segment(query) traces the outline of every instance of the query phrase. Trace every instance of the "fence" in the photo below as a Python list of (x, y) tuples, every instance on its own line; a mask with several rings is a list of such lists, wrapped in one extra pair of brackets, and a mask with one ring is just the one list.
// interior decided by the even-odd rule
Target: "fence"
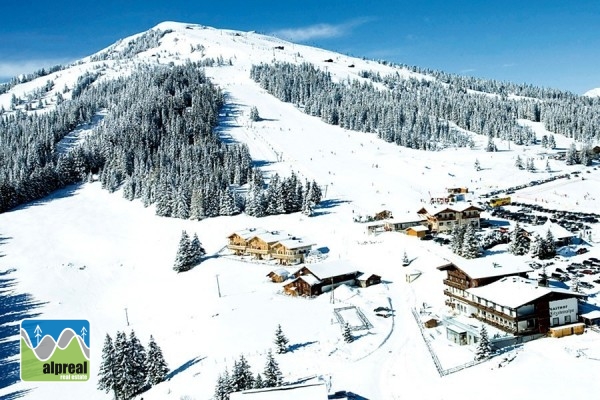
[(419, 328), (422, 337), (431, 356), (437, 370), (441, 377), (457, 372), (462, 370), (479, 364), (488, 360), (489, 359), (478, 360), (474, 360), (458, 366), (453, 367), (448, 369), (444, 369), (441, 364), (437, 355), (433, 349), (427, 336), (425, 333), (424, 328), (418, 313), (415, 308), (412, 308), (411, 311)]

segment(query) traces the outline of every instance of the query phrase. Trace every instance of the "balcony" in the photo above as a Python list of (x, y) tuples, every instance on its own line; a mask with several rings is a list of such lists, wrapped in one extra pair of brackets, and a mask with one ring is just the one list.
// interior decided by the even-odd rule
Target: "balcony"
[(247, 246), (246, 251), (251, 254), (256, 254), (265, 255), (269, 254), (269, 250), (267, 249), (265, 249), (248, 247)]
[(238, 244), (229, 244), (228, 243), (227, 248), (231, 250), (244, 252), (246, 249), (246, 245)]
[(444, 279), (443, 282), (444, 285), (456, 288), (456, 289), (465, 290), (469, 287), (466, 286), (466, 284), (462, 284), (458, 282), (447, 279)]

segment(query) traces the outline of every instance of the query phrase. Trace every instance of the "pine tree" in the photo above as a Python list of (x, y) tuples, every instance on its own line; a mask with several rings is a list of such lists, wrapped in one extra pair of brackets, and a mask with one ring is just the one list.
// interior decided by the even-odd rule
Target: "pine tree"
[(351, 331), (350, 327), (348, 323), (345, 323), (343, 327), (343, 338), (345, 342), (350, 343), (354, 341), (354, 338)]
[(278, 354), (282, 354), (287, 352), (288, 350), (288, 345), (289, 341), (283, 332), (280, 323), (276, 329), (274, 342), (276, 346), (276, 351)]
[(406, 251), (405, 250), (403, 254), (402, 265), (404, 266), (408, 266), (410, 262)]
[(556, 254), (556, 244), (555, 239), (550, 229), (548, 229), (546, 235), (546, 236), (543, 242), (543, 248), (541, 253), (540, 258), (546, 259), (554, 257)]
[(479, 161), (480, 160), (476, 159), (474, 165), (476, 171), (480, 171), (481, 170), (481, 166)]
[(573, 165), (579, 163), (579, 158), (576, 147), (574, 142), (573, 142), (567, 151), (566, 155), (566, 159), (565, 161), (567, 165)]
[(548, 140), (548, 148), (550, 149), (554, 149), (556, 147), (556, 143), (555, 140), (554, 135), (550, 134)]
[(544, 134), (541, 139), (541, 145), (543, 148), (547, 148), (548, 146), (548, 139), (547, 135)]
[(117, 332), (115, 340), (115, 389), (116, 397), (120, 399), (125, 400), (132, 398), (135, 394), (134, 373), (130, 362), (131, 352), (131, 348), (130, 343), (127, 339), (125, 332)]
[(478, 361), (482, 360), (487, 359), (491, 356), (491, 350), (492, 352), (491, 346), (488, 335), (485, 325), (482, 325), (480, 331), (480, 336), (478, 344), (476, 350), (475, 355), (475, 359)]
[(454, 253), (460, 255), (462, 254), (464, 234), (465, 234), (465, 226), (455, 223), (452, 228), (451, 248)]
[(523, 231), (518, 221), (515, 226), (513, 231), (510, 236), (509, 252), (515, 255), (525, 255), (529, 250), (529, 242), (527, 238), (523, 235)]
[(183, 230), (180, 240), (175, 260), (173, 269), (177, 272), (181, 272), (189, 270), (192, 266), (194, 257), (191, 251), (191, 244), (189, 236), (185, 230)]
[(247, 361), (243, 355), (241, 355), (239, 361), (234, 362), (234, 367), (231, 376), (230, 381), (233, 392), (237, 392), (253, 388), (254, 384), (254, 378), (249, 365)]
[(532, 172), (533, 172), (536, 170), (533, 158), (527, 158), (526, 163), (526, 167), (527, 171)]
[(546, 172), (552, 172), (549, 162), (549, 160), (550, 159), (546, 158), (546, 162), (545, 167)]
[(490, 136), (488, 136), (488, 142), (486, 146), (486, 151), (489, 152), (496, 152), (497, 150), (497, 148), (493, 140), (493, 138), (490, 134)]
[(102, 352), (102, 360), (100, 366), (98, 385), (98, 389), (107, 392), (113, 391), (115, 397), (118, 397), (115, 373), (116, 366), (115, 363), (115, 348), (112, 339), (107, 332)]
[(250, 120), (255, 122), (261, 120), (258, 110), (256, 106), (253, 106), (250, 111)]
[(151, 334), (148, 346), (147, 356), (145, 361), (145, 365), (147, 373), (147, 382), (151, 387), (165, 380), (169, 371), (167, 364), (163, 356), (162, 351), (155, 341)]
[(267, 360), (263, 374), (263, 387), (276, 387), (282, 385), (282, 375), (281, 371), (277, 362), (274, 358), (271, 350), (269, 350), (267, 354)]
[(215, 400), (230, 400), (230, 395), (233, 391), (231, 385), (231, 380), (229, 374), (227, 370), (225, 370), (224, 374), (220, 375), (217, 380), (217, 384), (215, 388), (214, 397)]
[(522, 160), (520, 156), (518, 154), (515, 161), (515, 165), (517, 168), (522, 170), (524, 168)]
[(142, 392), (146, 386), (147, 378), (146, 361), (147, 355), (144, 347), (136, 336), (134, 331), (132, 330), (129, 337), (129, 343), (130, 353), (128, 362), (129, 362), (131, 369), (131, 384), (132, 382), (131, 391), (132, 395)]
[(543, 248), (544, 242), (543, 244), (544, 240), (537, 234), (535, 234), (531, 240), (530, 243), (529, 252), (532, 257), (539, 257)]
[(260, 373), (257, 373), (256, 377), (254, 380), (254, 388), (257, 389), (263, 388), (264, 386), (262, 377)]
[(192, 265), (196, 265), (196, 264), (200, 263), (201, 259), (206, 253), (206, 252), (198, 238), (197, 233), (194, 233), (194, 235), (190, 243), (190, 252), (192, 259)]
[(472, 224), (468, 224), (465, 231), (463, 241), (463, 245), (461, 251), (461, 255), (465, 258), (470, 259), (479, 257), (481, 254), (481, 247), (477, 238), (476, 235), (474, 226)]

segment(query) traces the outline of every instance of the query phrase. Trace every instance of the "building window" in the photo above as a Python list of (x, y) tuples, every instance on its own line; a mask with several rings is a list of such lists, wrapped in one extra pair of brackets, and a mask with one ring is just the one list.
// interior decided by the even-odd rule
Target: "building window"
[(564, 320), (566, 324), (571, 323), (571, 317), (570, 315), (566, 315), (564, 319)]
[(555, 326), (559, 324), (559, 319), (558, 317), (554, 317), (552, 320), (552, 325)]
[(528, 319), (527, 322), (527, 328), (535, 328), (535, 319)]

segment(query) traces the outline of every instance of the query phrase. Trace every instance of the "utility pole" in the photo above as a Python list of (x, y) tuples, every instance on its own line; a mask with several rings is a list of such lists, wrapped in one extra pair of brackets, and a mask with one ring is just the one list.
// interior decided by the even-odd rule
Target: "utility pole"
[(124, 308), (126, 317), (127, 326), (129, 326), (128, 313), (127, 308)]
[(219, 298), (223, 297), (221, 295), (221, 294), (219, 282), (218, 276), (219, 278), (219, 274), (216, 274), (215, 277), (216, 277), (216, 281), (217, 285), (218, 293)]

